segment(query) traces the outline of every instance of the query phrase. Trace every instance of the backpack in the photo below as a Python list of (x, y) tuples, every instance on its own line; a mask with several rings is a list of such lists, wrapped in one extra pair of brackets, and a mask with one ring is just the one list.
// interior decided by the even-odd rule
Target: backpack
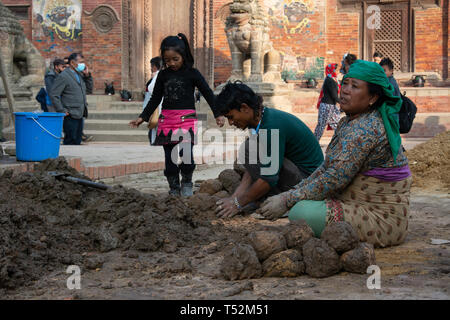
[(121, 90), (119, 91), (121, 98), (121, 100), (124, 101), (131, 101), (132, 95), (130, 91), (126, 90)]
[(51, 103), (48, 103), (49, 99), (48, 95), (45, 88), (41, 88), (37, 95), (36, 95), (35, 99), (40, 103), (41, 107), (41, 108), (44, 112), (48, 112), (48, 110), (47, 105), (51, 105)]
[(408, 133), (410, 130), (412, 126), (417, 110), (417, 108), (413, 101), (412, 101), (407, 97), (403, 94), (401, 94), (402, 104), (399, 113), (399, 130), (401, 134)]
[(105, 84), (105, 94), (108, 95), (114, 95), (115, 93), (115, 89), (113, 85), (113, 82), (109, 83), (109, 85), (106, 81)]

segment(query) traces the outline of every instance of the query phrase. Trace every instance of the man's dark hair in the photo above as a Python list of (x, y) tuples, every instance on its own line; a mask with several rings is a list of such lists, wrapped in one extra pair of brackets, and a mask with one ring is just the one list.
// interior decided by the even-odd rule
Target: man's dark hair
[(374, 59), (376, 57), (383, 58), (383, 55), (382, 54), (378, 52), (374, 52), (373, 57)]
[(384, 66), (384, 65), (388, 66), (389, 69), (392, 70), (394, 69), (394, 65), (392, 60), (391, 59), (386, 57), (381, 60), (379, 64), (381, 65), (379, 66)]
[(345, 58), (344, 59), (348, 64), (349, 65), (353, 64), (357, 59), (357, 56), (353, 54), (349, 54), (351, 53), (347, 54)]
[(155, 66), (158, 70), (160, 70), (162, 66), (162, 58), (160, 57), (155, 57), (150, 60), (151, 66)]
[(252, 89), (238, 80), (233, 83), (232, 82), (228, 82), (221, 91), (216, 97), (215, 102), (215, 106), (220, 114), (224, 115), (234, 109), (240, 111), (241, 104), (244, 103), (254, 110), (256, 116), (258, 116), (261, 109), (262, 108), (263, 98), (255, 93)]
[(68, 63), (69, 65), (72, 60), (76, 60), (79, 55), (82, 58), (84, 58), (82, 54), (80, 53), (72, 53), (68, 58)]
[(57, 58), (53, 61), (53, 66), (55, 67), (61, 65), (65, 65), (65, 64), (64, 60)]

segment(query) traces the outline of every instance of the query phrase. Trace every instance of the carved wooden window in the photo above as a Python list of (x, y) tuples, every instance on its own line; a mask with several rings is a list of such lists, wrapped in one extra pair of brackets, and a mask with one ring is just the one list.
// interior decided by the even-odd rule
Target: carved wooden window
[(404, 16), (401, 10), (391, 10), (387, 11), (381, 11), (381, 29), (375, 29), (374, 41), (373, 42), (375, 52), (380, 52), (384, 57), (388, 57), (394, 62), (394, 70), (401, 70), (402, 62), (403, 61), (402, 56), (404, 44), (403, 44), (407, 39), (405, 39), (405, 33), (402, 29), (403, 25), (408, 23), (408, 21), (404, 21)]
[[(391, 3), (379, 5), (379, 11), (381, 20), (378, 28), (369, 28), (367, 23), (365, 27), (364, 37), (362, 41), (364, 44), (364, 59), (371, 60), (374, 52), (380, 52), (384, 57), (388, 57), (394, 62), (394, 71), (410, 72), (412, 67), (411, 49), (412, 45), (410, 37), (412, 32), (412, 28), (410, 20), (410, 9), (407, 3)], [(363, 21), (367, 21), (369, 14), (366, 14), (366, 9), (369, 4), (366, 3), (363, 9)]]

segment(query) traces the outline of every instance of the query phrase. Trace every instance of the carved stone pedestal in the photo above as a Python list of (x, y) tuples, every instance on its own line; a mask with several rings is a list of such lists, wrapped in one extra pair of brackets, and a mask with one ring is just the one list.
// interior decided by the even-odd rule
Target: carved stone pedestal
[[(261, 95), (264, 100), (263, 105), (288, 112), (292, 112), (292, 107), (291, 103), (288, 98), (292, 93), (294, 89), (294, 84), (290, 83), (278, 82), (273, 83), (263, 82), (243, 82), (248, 86), (257, 94)], [(217, 87), (214, 92), (217, 96), (225, 85), (225, 83)]]

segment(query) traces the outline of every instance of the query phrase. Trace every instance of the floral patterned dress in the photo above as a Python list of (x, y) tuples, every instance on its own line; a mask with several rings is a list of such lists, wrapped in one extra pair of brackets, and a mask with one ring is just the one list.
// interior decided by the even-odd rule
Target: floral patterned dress
[(393, 168), (405, 166), (409, 163), (401, 147), (395, 163), (393, 158), (381, 116), (376, 109), (352, 120), (347, 116), (342, 118), (326, 151), (325, 161), (311, 176), (304, 180), (288, 193), (287, 202), (289, 209), (301, 200), (325, 200), (327, 207), (327, 222), (344, 220), (349, 222), (359, 234), (361, 241), (367, 241), (381, 247), (402, 243), (407, 233), (409, 210), (409, 192), (412, 179), (410, 176), (401, 181), (388, 182), (362, 174), (374, 168)]

